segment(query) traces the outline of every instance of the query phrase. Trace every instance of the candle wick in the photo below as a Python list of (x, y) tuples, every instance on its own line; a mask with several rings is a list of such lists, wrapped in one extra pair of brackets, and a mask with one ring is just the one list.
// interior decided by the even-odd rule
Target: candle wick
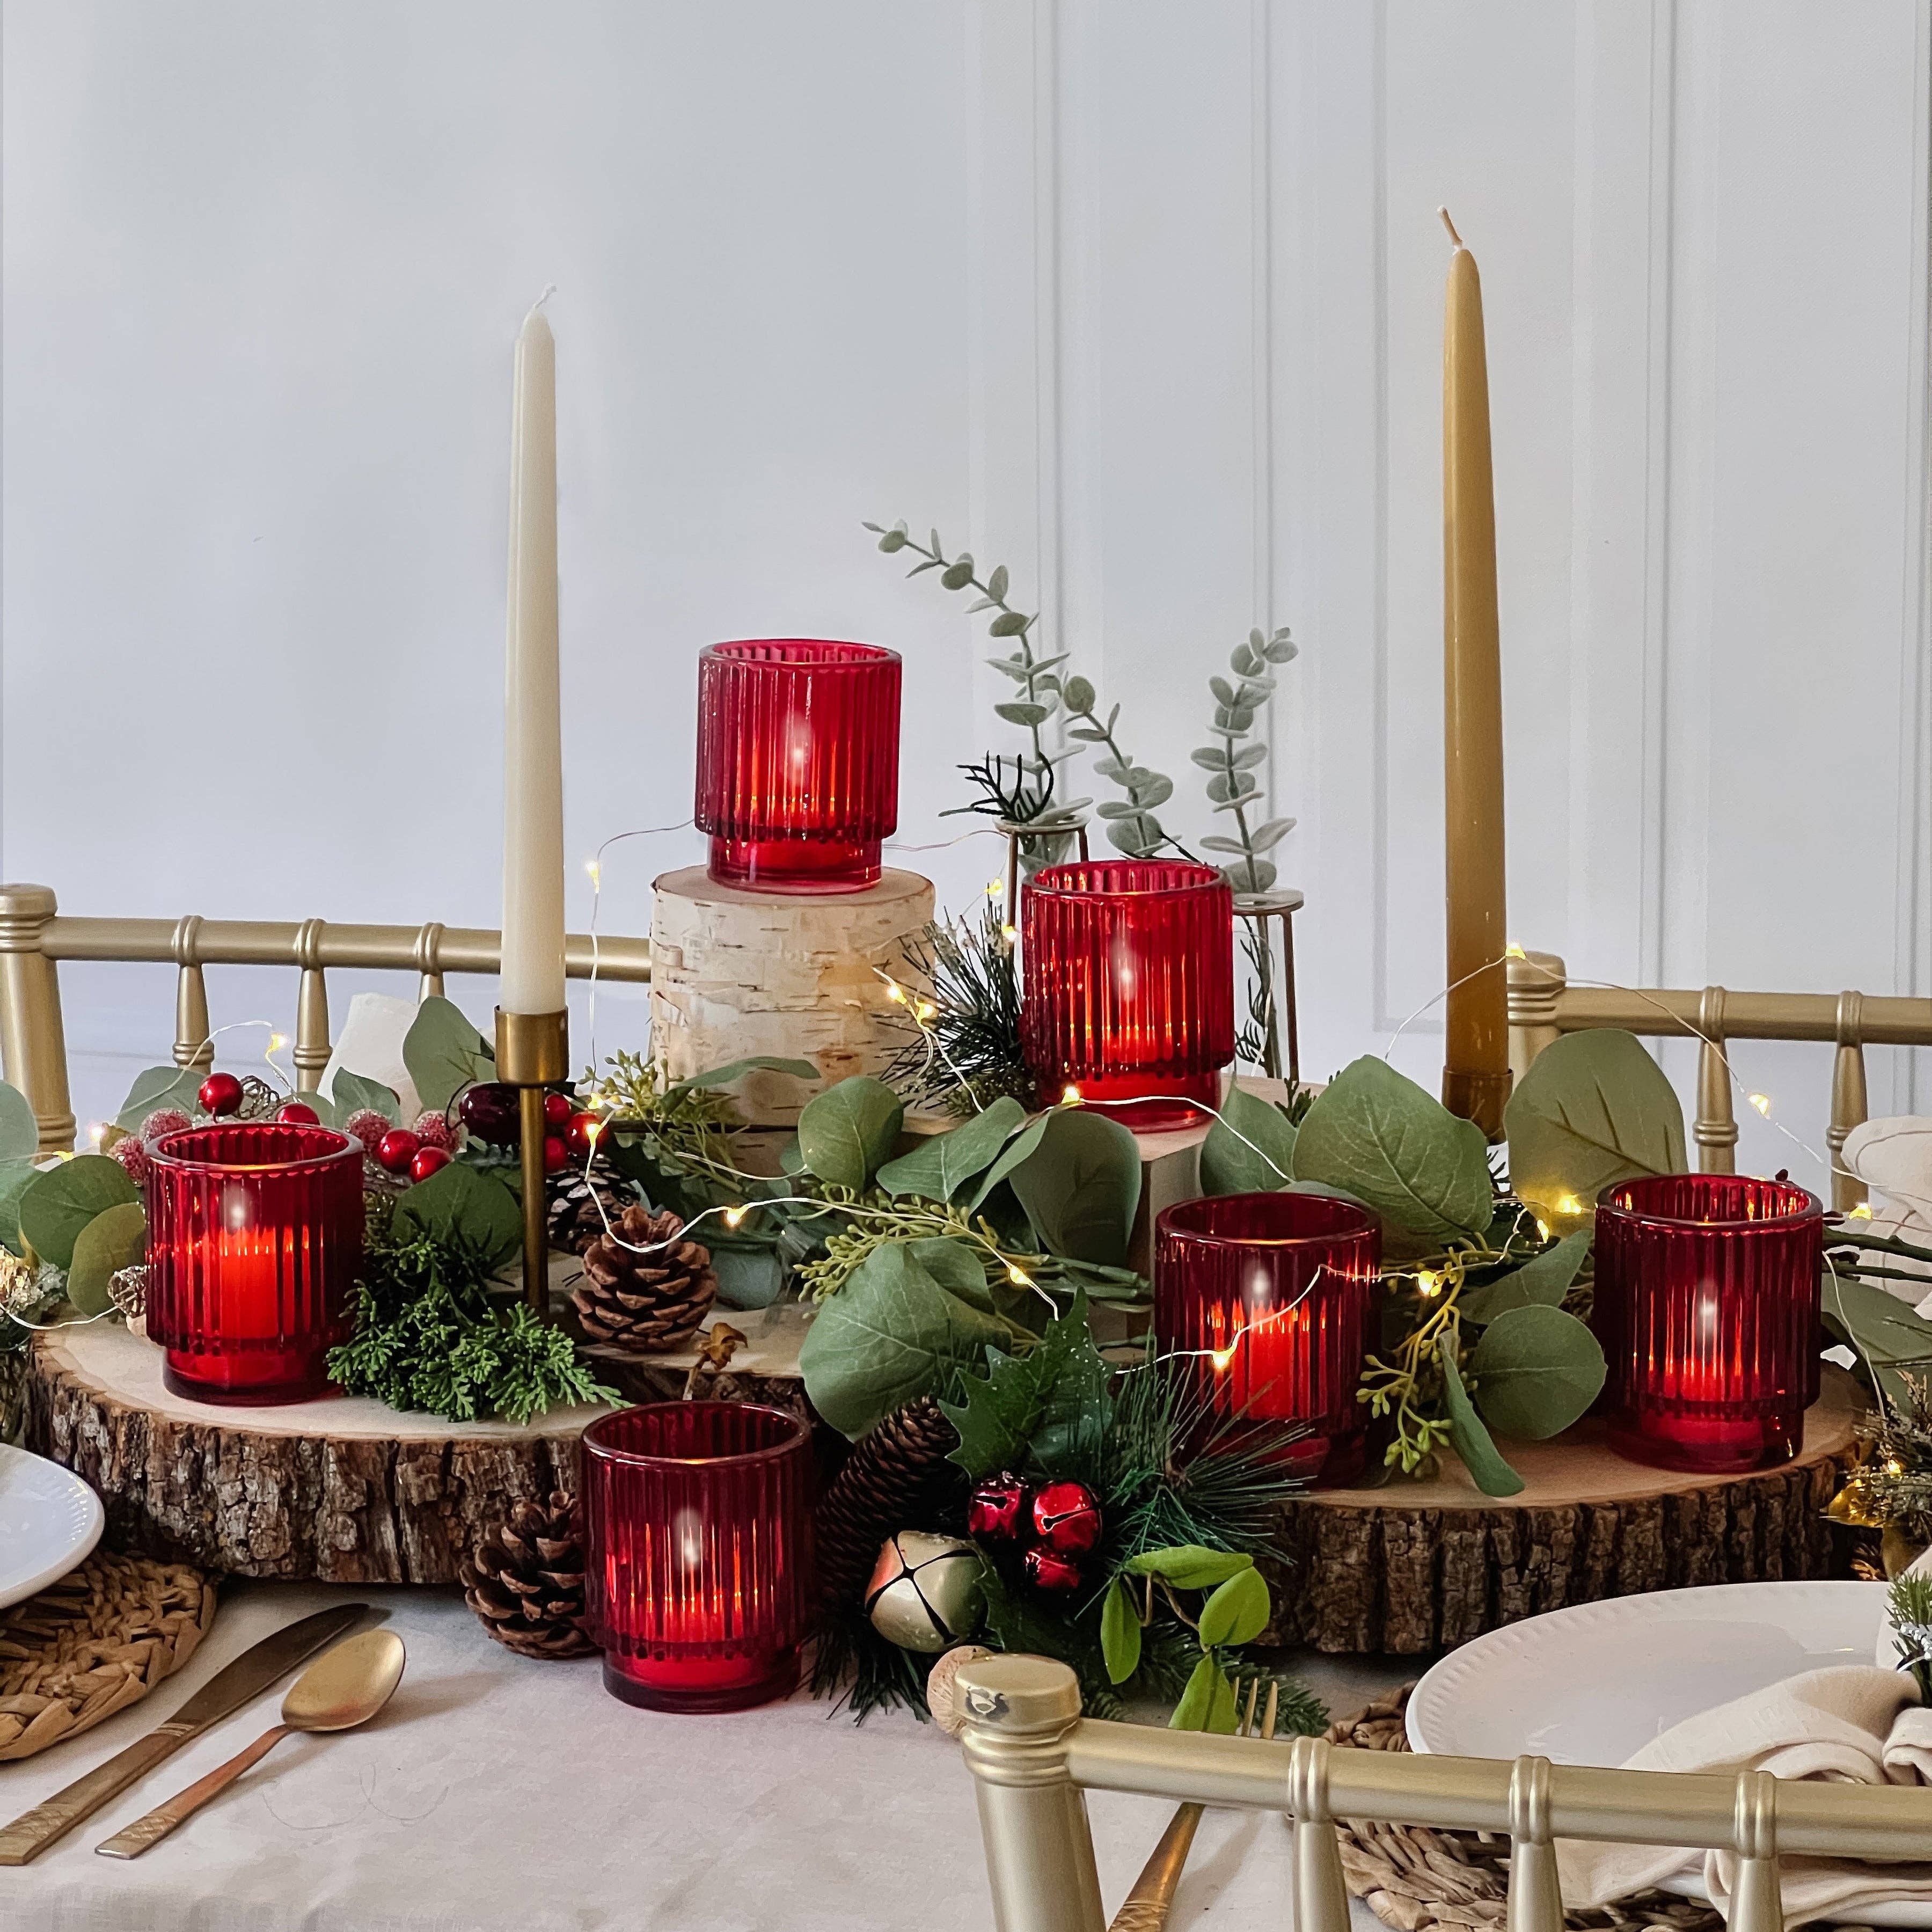
[(556, 292), (556, 284), (552, 284), (547, 286), (532, 304), (530, 314), (534, 315), (543, 308), (549, 298)]
[(1466, 246), (1456, 230), (1445, 206), (1438, 206), (1438, 213), (1456, 248), (1462, 249)]

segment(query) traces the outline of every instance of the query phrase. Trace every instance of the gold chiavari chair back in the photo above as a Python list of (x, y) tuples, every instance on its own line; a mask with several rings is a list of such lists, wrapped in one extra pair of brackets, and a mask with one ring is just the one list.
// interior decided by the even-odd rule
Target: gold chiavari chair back
[[(327, 972), (332, 968), (415, 971), (421, 994), (442, 993), (446, 974), (494, 974), (500, 969), (500, 934), (429, 922), (417, 927), (336, 923), (313, 918), (297, 922), (84, 917), (61, 915), (52, 889), (36, 884), (0, 885), (0, 1067), (34, 1106), (44, 1154), (71, 1148), (76, 1126), (70, 1104), (57, 965), (63, 960), (173, 963), (177, 969), (174, 1062), (182, 1067), (210, 1066), (214, 1052), (203, 968), (213, 964), (279, 965), (298, 971), (292, 1058), (299, 1083), (313, 1086), (332, 1054)], [(638, 937), (572, 935), (566, 940), (566, 974), (618, 982), (647, 983), (650, 977), (650, 942)]]

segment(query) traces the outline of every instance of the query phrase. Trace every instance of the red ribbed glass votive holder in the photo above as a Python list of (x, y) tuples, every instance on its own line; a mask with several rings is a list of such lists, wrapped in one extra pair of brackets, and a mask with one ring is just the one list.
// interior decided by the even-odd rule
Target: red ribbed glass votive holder
[(1334, 1197), (1281, 1192), (1204, 1198), (1166, 1208), (1157, 1217), (1154, 1280), (1156, 1337), (1161, 1351), (1195, 1354), (1201, 1384), (1216, 1415), (1304, 1424), (1309, 1433), (1289, 1447), (1283, 1460), (1297, 1472), (1325, 1487), (1347, 1484), (1360, 1474), (1365, 1459), (1366, 1409), (1355, 1400), (1377, 1306), (1382, 1241), (1379, 1222), (1366, 1210)]
[(1633, 1459), (1672, 1468), (1708, 1472), (1744, 1472), (1792, 1460), (1802, 1444), (1804, 1412), (1820, 1393), (1822, 1206), (1815, 1196), (1790, 1183), (1730, 1175), (1695, 1174), (1634, 1179), (1606, 1189), (1596, 1210), (1594, 1326), (1607, 1360), (1605, 1408), (1611, 1445)]
[(1234, 1059), (1232, 895), (1222, 874), (1207, 866), (1169, 861), (1120, 860), (1070, 863), (1043, 868), (1021, 887), (1022, 1041), (1028, 1066), (1049, 1101), (1070, 1088), (1138, 1132), (1190, 1125), (1220, 1101), (1220, 1074)]
[(586, 1629), (604, 1652), (604, 1684), (619, 1699), (648, 1708), (683, 1712), (731, 1711), (784, 1696), (794, 1688), (808, 1605), (812, 1460), (807, 1424), (786, 1412), (751, 1404), (688, 1401), (633, 1408), (598, 1419), (582, 1436), (581, 1473), (586, 1544)]
[(358, 1143), (331, 1128), (248, 1120), (189, 1128), (162, 1136), (152, 1149), (146, 1191), (148, 1231), (146, 1330), (164, 1349), (164, 1380), (176, 1393), (213, 1403), (264, 1404), (300, 1400), (327, 1392), (326, 1352), (347, 1338), (352, 1324), (352, 1287), (361, 1267), (364, 1234), (363, 1150)]
[(782, 639), (724, 643), (708, 647), (700, 655), (695, 824), (710, 838), (710, 875), (718, 882), (766, 892), (831, 893), (863, 890), (880, 879), (881, 842), (896, 828), (902, 666), (896, 652), (872, 645), (815, 640)]

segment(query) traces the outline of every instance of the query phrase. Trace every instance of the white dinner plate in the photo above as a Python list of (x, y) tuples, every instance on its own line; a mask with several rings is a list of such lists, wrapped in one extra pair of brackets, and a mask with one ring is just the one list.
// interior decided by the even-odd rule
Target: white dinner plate
[(92, 1552), (103, 1532), (104, 1512), (98, 1496), (80, 1478), (57, 1463), (17, 1448), (0, 1443), (0, 1609), (19, 1602), (65, 1576)]
[[(1415, 1751), (1505, 1759), (1534, 1752), (1559, 1763), (1618, 1766), (1652, 1739), (1685, 1718), (1804, 1672), (1835, 1665), (1872, 1664), (1886, 1624), (1886, 1586), (1860, 1582), (1772, 1582), (1681, 1589), (1572, 1606), (1517, 1623), (1471, 1641), (1437, 1663), (1419, 1682), (1407, 1707), (1407, 1734)], [(1932, 1928), (1932, 1906), (1900, 1903), (1864, 1912), (1862, 1922), (1886, 1927)]]

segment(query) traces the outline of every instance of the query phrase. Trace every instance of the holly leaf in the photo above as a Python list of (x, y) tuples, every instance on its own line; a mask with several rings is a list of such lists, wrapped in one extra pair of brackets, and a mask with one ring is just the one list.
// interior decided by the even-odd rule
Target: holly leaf
[(1138, 1668), (1142, 1642), (1142, 1628), (1133, 1604), (1131, 1592), (1121, 1577), (1114, 1578), (1103, 1600), (1101, 1622), (1101, 1640), (1103, 1660), (1110, 1682), (1118, 1684), (1129, 1680)]
[(1486, 1138), (1480, 1127), (1451, 1115), (1437, 1100), (1380, 1058), (1366, 1055), (1351, 1064), (1316, 1097), (1300, 1126), (1294, 1147), (1294, 1178), (1331, 1185), (1346, 1190), (1400, 1227), (1436, 1242), (1470, 1238), (1488, 1228), (1494, 1213)]
[(1196, 1544), (1162, 1547), (1143, 1552), (1129, 1560), (1125, 1568), (1133, 1574), (1153, 1574), (1178, 1588), (1204, 1589), (1214, 1588), (1242, 1570), (1252, 1567), (1254, 1559), (1249, 1554), (1214, 1550)]
[(140, 1201), (140, 1192), (117, 1160), (91, 1154), (78, 1156), (36, 1174), (20, 1194), (19, 1214), (20, 1232), (40, 1259), (65, 1270), (71, 1267), (76, 1240), (90, 1222), (112, 1208)]
[(196, 1111), (199, 1090), (204, 1076), (198, 1070), (170, 1066), (148, 1068), (136, 1076), (113, 1123), (125, 1132), (138, 1133), (148, 1116), (162, 1108), (177, 1109), (192, 1117)]
[(433, 994), (422, 1000), (403, 1042), (404, 1061), (425, 1108), (445, 1112), (456, 1094), (470, 1084), (496, 1079), (496, 1067), (494, 1052), (457, 1006), (445, 998)]
[(426, 1235), (442, 1242), (460, 1241), (476, 1250), (488, 1268), (500, 1267), (520, 1250), (523, 1238), (520, 1203), (502, 1181), (462, 1161), (453, 1161), (404, 1192), (395, 1203), (393, 1229), (400, 1240)]
[(1682, 1107), (1667, 1078), (1634, 1036), (1620, 1030), (1592, 1029), (1562, 1036), (1538, 1054), (1513, 1092), (1504, 1113), (1513, 1184), (1518, 1194), (1556, 1228), (1567, 1231), (1593, 1219), (1595, 1201), (1603, 1188), (1630, 1176), (1684, 1172), (1688, 1167)]
[(1561, 1308), (1532, 1304), (1508, 1310), (1490, 1322), (1469, 1357), (1468, 1368), (1476, 1382), (1475, 1402), (1483, 1417), (1495, 1431), (1505, 1436), (1540, 1441), (1561, 1433), (1586, 1412), (1603, 1387), (1607, 1369), (1601, 1346), (1585, 1324)]
[(111, 1277), (120, 1269), (140, 1263), (146, 1258), (147, 1227), (145, 1210), (139, 1202), (126, 1202), (110, 1208), (89, 1220), (76, 1238), (67, 1278), (66, 1297), (84, 1316), (102, 1316), (112, 1306)]
[(1120, 1266), (1126, 1260), (1143, 1182), (1139, 1148), (1132, 1132), (1120, 1123), (1082, 1108), (1054, 1109), (1046, 1117), (1045, 1130), (1030, 1156), (1012, 1172), (1012, 1186), (1043, 1246), (1050, 1253), (1110, 1266)]
[(1236, 1084), (1231, 1088), (1202, 1146), (1200, 1157), (1201, 1187), (1209, 1196), (1276, 1190), (1286, 1185), (1292, 1175), (1297, 1132), (1281, 1108)]
[(1573, 1283), (1592, 1246), (1593, 1232), (1585, 1228), (1568, 1235), (1518, 1268), (1478, 1288), (1463, 1291), (1457, 1303), (1463, 1318), (1479, 1324), (1490, 1322), (1510, 1309), (1534, 1305), (1558, 1306)]
[(797, 1127), (799, 1145), (807, 1168), (822, 1182), (859, 1191), (864, 1190), (890, 1154), (903, 1124), (904, 1106), (890, 1087), (872, 1076), (853, 1076), (808, 1100), (800, 1114)]
[(949, 1202), (957, 1189), (988, 1168), (1026, 1119), (1024, 1107), (1012, 1096), (1000, 1096), (970, 1120), (944, 1133), (928, 1137), (910, 1153), (880, 1166), (876, 1176), (879, 1185), (894, 1196), (910, 1196), (939, 1202)]
[(1504, 1459), (1469, 1398), (1451, 1351), (1438, 1350), (1438, 1360), (1443, 1376), (1444, 1403), (1450, 1426), (1450, 1441), (1479, 1489), (1487, 1495), (1500, 1497), (1518, 1494), (1525, 1488), (1524, 1480)]
[(1012, 1338), (1010, 1325), (947, 1292), (902, 1244), (892, 1242), (875, 1249), (820, 1310), (806, 1332), (800, 1352), (800, 1371), (812, 1405), (829, 1424), (855, 1441), (892, 1411)]
[[(400, 1097), (384, 1083), (339, 1066), (330, 1085), (337, 1118), (345, 1120), (357, 1112), (365, 1110), (374, 1111), (397, 1126), (403, 1126)], [(314, 1096), (304, 1096), (313, 1106)]]
[[(1034, 1436), (1052, 1417), (1064, 1427), (1078, 1419), (1084, 1406), (1093, 1398), (1096, 1367), (1100, 1393), (1103, 1399), (1107, 1373), (1091, 1337), (1084, 1292), (1079, 1292), (1066, 1314), (1050, 1322), (1037, 1345), (1022, 1356), (991, 1352), (986, 1373), (964, 1378), (960, 1401), (939, 1405), (961, 1438), (949, 1457), (974, 1480), (1024, 1465)], [(826, 1307), (832, 1307), (850, 1291), (850, 1283)]]
[(0, 1162), (32, 1160), (39, 1151), (39, 1127), (32, 1106), (22, 1092), (10, 1084), (0, 1082)]
[(1205, 1648), (1252, 1642), (1267, 1626), (1270, 1612), (1270, 1594), (1267, 1583), (1258, 1570), (1252, 1567), (1235, 1572), (1215, 1588), (1202, 1607), (1198, 1623), (1198, 1639)]

